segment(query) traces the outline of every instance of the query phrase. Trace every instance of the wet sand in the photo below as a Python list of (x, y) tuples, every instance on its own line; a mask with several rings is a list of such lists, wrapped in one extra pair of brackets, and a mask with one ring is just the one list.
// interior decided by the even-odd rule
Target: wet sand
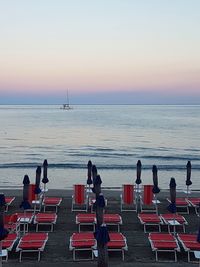
[[(120, 252), (113, 252), (109, 253), (109, 266), (119, 267), (120, 266), (129, 267), (133, 266), (137, 267), (152, 267), (156, 266), (167, 267), (170, 265), (179, 267), (180, 266), (186, 267), (193, 266), (197, 266), (197, 264), (187, 262), (187, 254), (183, 252), (177, 254), (178, 258), (178, 262), (173, 262), (174, 258), (173, 253), (158, 253), (160, 262), (155, 262), (155, 255), (151, 250), (148, 238), (148, 234), (143, 233), (143, 227), (139, 222), (136, 212), (120, 212), (120, 190), (103, 190), (104, 194), (108, 201), (108, 205), (106, 208), (106, 213), (118, 213), (122, 215), (123, 224), (121, 227), (121, 232), (127, 237), (128, 250), (125, 254), (125, 260), (123, 263)], [(73, 262), (72, 257), (72, 253), (69, 249), (69, 239), (72, 233), (78, 230), (75, 220), (76, 213), (71, 211), (71, 200), (72, 190), (49, 190), (46, 196), (60, 196), (64, 198), (58, 211), (58, 219), (53, 232), (49, 234), (49, 238), (44, 251), (41, 255), (41, 261), (37, 262), (37, 255), (33, 254), (28, 258), (28, 254), (22, 257), (22, 263), (19, 262), (19, 254), (15, 252), (10, 253), (8, 261), (3, 263), (4, 266), (15, 267), (13, 266), (31, 267), (35, 267), (39, 266), (48, 267), (58, 266), (62, 267), (66, 266), (77, 267), (90, 267), (97, 266), (96, 261), (85, 261)], [(22, 199), (22, 190), (3, 190), (5, 196), (17, 196), (12, 206), (9, 209), (8, 213), (20, 211), (19, 206)], [(194, 233), (198, 231), (199, 219), (192, 208), (189, 215), (184, 215), (189, 224), (186, 228), (186, 232), (190, 233)], [(168, 203), (165, 198), (169, 196), (169, 192), (164, 191), (159, 194), (158, 199), (162, 202), (159, 205), (159, 213), (166, 213)], [(35, 231), (35, 226), (30, 227), (30, 231)], [(199, 195), (199, 193), (193, 193), (193, 197)], [(162, 227), (163, 231), (167, 232), (167, 228)], [(191, 260), (195, 260), (192, 255)], [(177, 196), (181, 196), (178, 192)]]

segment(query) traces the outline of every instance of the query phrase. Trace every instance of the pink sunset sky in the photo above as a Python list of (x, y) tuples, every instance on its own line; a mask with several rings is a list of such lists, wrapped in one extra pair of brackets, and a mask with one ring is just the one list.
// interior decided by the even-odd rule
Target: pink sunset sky
[(198, 34), (200, 26), (200, 1), (196, 0), (189, 1), (185, 0), (164, 1), (156, 0), (142, 0), (138, 1), (130, 0), (103, 0), (99, 1), (89, 0), (57, 0), (28, 1), (22, 0), (16, 1), (9, 0), (0, 2), (0, 104), (58, 104), (63, 102), (66, 97), (66, 91), (69, 90), (70, 101), (75, 104), (192, 104), (200, 104), (200, 35)]

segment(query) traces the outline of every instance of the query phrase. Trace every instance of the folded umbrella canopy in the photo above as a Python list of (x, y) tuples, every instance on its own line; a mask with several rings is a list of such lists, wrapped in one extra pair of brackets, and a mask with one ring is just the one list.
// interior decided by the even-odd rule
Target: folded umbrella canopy
[(141, 173), (142, 165), (140, 160), (138, 160), (136, 170), (136, 179), (135, 183), (138, 185), (142, 183), (141, 178)]
[[(7, 237), (8, 233), (8, 230), (4, 228), (4, 218), (5, 202), (5, 197), (3, 193), (0, 193), (0, 254), (2, 254), (2, 240), (3, 240)], [(0, 266), (2, 266), (2, 257), (0, 257)]]
[(41, 175), (41, 168), (39, 165), (36, 170), (36, 176), (35, 185), (35, 189), (34, 193), (37, 195), (41, 193), (40, 185)]
[(153, 189), (152, 190), (153, 194), (157, 194), (161, 191), (160, 190), (158, 186), (158, 179), (157, 170), (157, 166), (155, 165), (154, 164), (152, 168), (153, 178)]
[(169, 188), (170, 186), (170, 200), (171, 202), (169, 206), (168, 205), (168, 210), (172, 213), (176, 213), (176, 183), (175, 178), (172, 177), (170, 181)]
[(46, 159), (45, 159), (43, 163), (43, 176), (42, 183), (44, 183), (44, 192), (46, 189), (46, 185), (49, 181), (47, 177), (47, 173), (48, 163)]
[(92, 180), (92, 163), (89, 159), (87, 166), (88, 170), (87, 177), (87, 183), (89, 186), (93, 183)]
[(28, 175), (25, 175), (23, 181), (23, 201), (21, 203), (20, 208), (23, 208), (24, 210), (31, 209), (31, 206), (28, 200), (29, 198), (29, 187), (30, 181)]

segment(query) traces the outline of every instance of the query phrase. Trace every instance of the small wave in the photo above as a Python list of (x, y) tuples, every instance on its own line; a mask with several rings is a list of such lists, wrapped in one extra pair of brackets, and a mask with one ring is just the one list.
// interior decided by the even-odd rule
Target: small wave
[(199, 155), (195, 155), (197, 156), (193, 155), (191, 158), (191, 155), (179, 156), (159, 156), (150, 155), (146, 156), (141, 156), (141, 158), (146, 159), (154, 159), (161, 160), (159, 159), (168, 161), (171, 160), (184, 160), (189, 161), (187, 160), (194, 161), (192, 160), (199, 161), (200, 159)]
[[(87, 169), (87, 164), (77, 163), (54, 163), (48, 165), (48, 168), (69, 169)], [(137, 166), (133, 165), (125, 165), (120, 164), (110, 165), (104, 165), (101, 164), (97, 165), (97, 168), (103, 170), (129, 170), (135, 170)], [(10, 163), (0, 164), (0, 169), (11, 168), (35, 168), (38, 166), (42, 166), (41, 162), (40, 164), (35, 162), (36, 163)], [(167, 170), (165, 171), (172, 170), (186, 170), (186, 168), (185, 164), (183, 165), (172, 165), (160, 164), (162, 165), (157, 165), (159, 171), (160, 170)], [(145, 170), (150, 170), (152, 169), (152, 165), (142, 165), (142, 169)], [(200, 165), (192, 165), (192, 169), (195, 170), (200, 170)]]

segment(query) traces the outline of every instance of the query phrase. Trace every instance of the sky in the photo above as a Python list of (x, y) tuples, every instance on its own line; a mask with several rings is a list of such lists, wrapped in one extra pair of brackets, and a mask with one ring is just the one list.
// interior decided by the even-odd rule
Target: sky
[(69, 92), (70, 102), (74, 104), (200, 104), (200, 0), (194, 0), (55, 0), (1, 0), (0, 5), (0, 104), (57, 104), (65, 102), (67, 89)]

